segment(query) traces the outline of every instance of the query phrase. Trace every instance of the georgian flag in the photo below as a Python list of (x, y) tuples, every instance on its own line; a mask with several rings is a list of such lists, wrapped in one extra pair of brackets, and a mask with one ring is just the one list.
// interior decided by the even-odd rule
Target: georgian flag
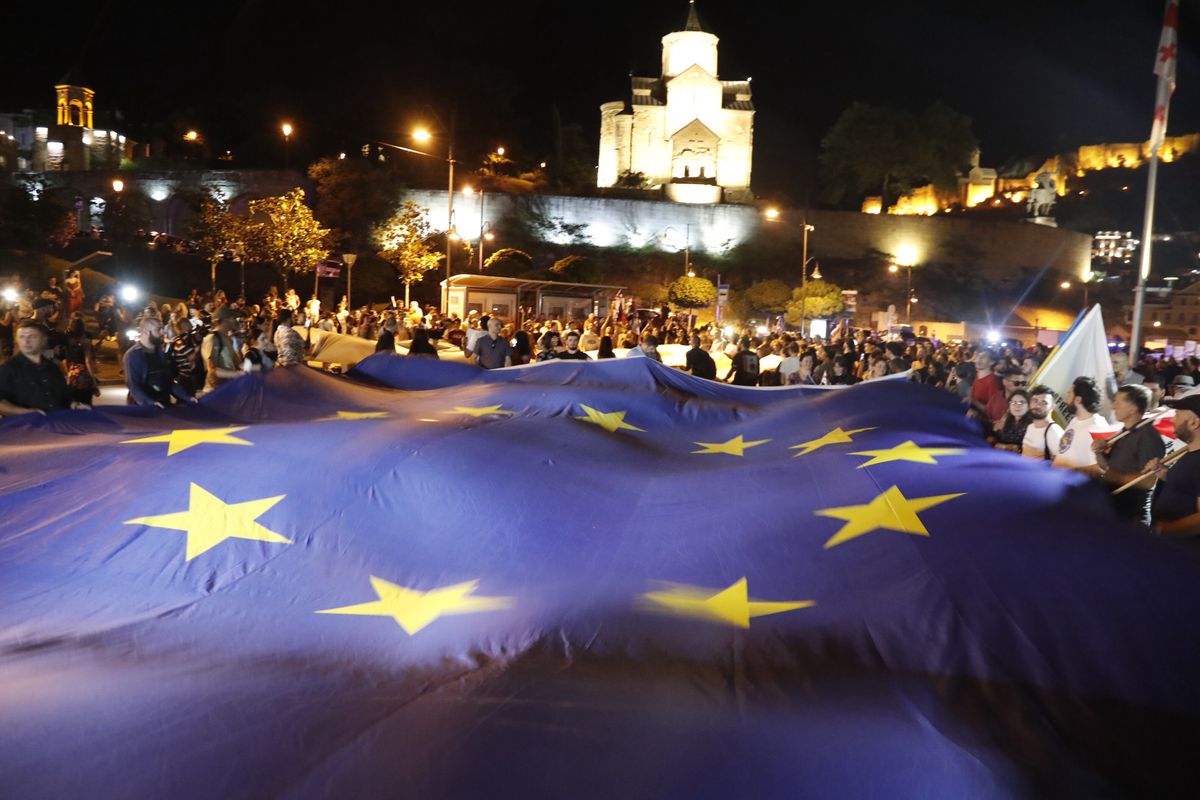
[(1177, 27), (1179, 4), (1178, 0), (1167, 0), (1164, 22), (1156, 57), (1154, 73), (1159, 76), (1156, 97), (1156, 104), (1150, 142), (1152, 150), (1156, 150), (1162, 146), (1165, 137), (1170, 98), (1175, 88), (1177, 52)]

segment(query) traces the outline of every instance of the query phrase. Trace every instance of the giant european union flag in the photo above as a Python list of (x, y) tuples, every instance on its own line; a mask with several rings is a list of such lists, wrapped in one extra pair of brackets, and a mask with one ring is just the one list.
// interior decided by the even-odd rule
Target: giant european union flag
[(1080, 477), (986, 448), (949, 395), (890, 380), (847, 389), (748, 389), (701, 381), (644, 359), (543, 365), (492, 372), (381, 354), (342, 378), (298, 367), (240, 379), (183, 411), (113, 409), (11, 418), (0, 426), (0, 796), (11, 798), (516, 797), (956, 797), (1166, 795), (1194, 785), (1200, 706), (1200, 561), (1187, 546), (1142, 535), (1113, 519), (1102, 490)]

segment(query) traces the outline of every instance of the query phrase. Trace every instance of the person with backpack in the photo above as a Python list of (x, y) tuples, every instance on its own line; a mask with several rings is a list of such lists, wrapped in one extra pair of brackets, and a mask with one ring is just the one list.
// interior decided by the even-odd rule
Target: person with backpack
[(205, 387), (209, 391), (243, 374), (240, 368), (242, 360), (237, 346), (233, 339), (233, 334), (237, 326), (238, 314), (228, 306), (221, 306), (214, 312), (212, 332), (205, 337), (201, 346), (201, 353), (207, 372)]
[(1029, 411), (1030, 423), (1025, 430), (1021, 452), (1023, 456), (1041, 460), (1050, 461), (1058, 451), (1063, 432), (1063, 428), (1053, 421), (1051, 415), (1054, 408), (1056, 396), (1055, 392), (1047, 387), (1038, 385), (1029, 390)]

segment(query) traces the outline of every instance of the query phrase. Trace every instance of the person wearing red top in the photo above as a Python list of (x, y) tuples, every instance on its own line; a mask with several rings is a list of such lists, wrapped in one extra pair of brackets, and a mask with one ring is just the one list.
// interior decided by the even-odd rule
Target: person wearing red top
[[(971, 387), (970, 399), (972, 406), (981, 414), (985, 413), (993, 397), (998, 394), (1003, 399), (1004, 394), (999, 378), (992, 373), (994, 358), (989, 350), (981, 350), (976, 355), (974, 360), (976, 367), (976, 379)], [(1006, 409), (1002, 409), (1001, 417)]]
[(987, 416), (994, 422), (998, 421), (1003, 418), (1008, 409), (1008, 400), (1017, 389), (1027, 389), (1028, 381), (1021, 369), (1015, 366), (1010, 366), (1001, 371), (1002, 391), (993, 394), (986, 405)]

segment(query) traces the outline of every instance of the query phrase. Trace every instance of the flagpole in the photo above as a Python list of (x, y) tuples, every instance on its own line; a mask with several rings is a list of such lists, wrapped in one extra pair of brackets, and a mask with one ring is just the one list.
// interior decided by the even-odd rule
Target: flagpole
[[(1160, 145), (1152, 143), (1151, 157), (1148, 169), (1147, 186), (1138, 279), (1135, 290), (1130, 347), (1128, 353), (1131, 363), (1137, 363), (1142, 343), (1142, 330), (1146, 281), (1151, 268), (1152, 236)], [(1165, 130), (1165, 118), (1162, 124)]]
[(1159, 155), (1165, 139), (1170, 100), (1175, 87), (1177, 51), (1177, 32), (1179, 0), (1166, 0), (1163, 27), (1159, 42), (1154, 72), (1158, 76), (1154, 117), (1149, 144), (1150, 152), (1138, 279), (1136, 284), (1129, 351), (1128, 355), (1132, 363), (1137, 362), (1142, 344), (1142, 333), (1146, 282), (1150, 272), (1153, 240), (1153, 228)]

